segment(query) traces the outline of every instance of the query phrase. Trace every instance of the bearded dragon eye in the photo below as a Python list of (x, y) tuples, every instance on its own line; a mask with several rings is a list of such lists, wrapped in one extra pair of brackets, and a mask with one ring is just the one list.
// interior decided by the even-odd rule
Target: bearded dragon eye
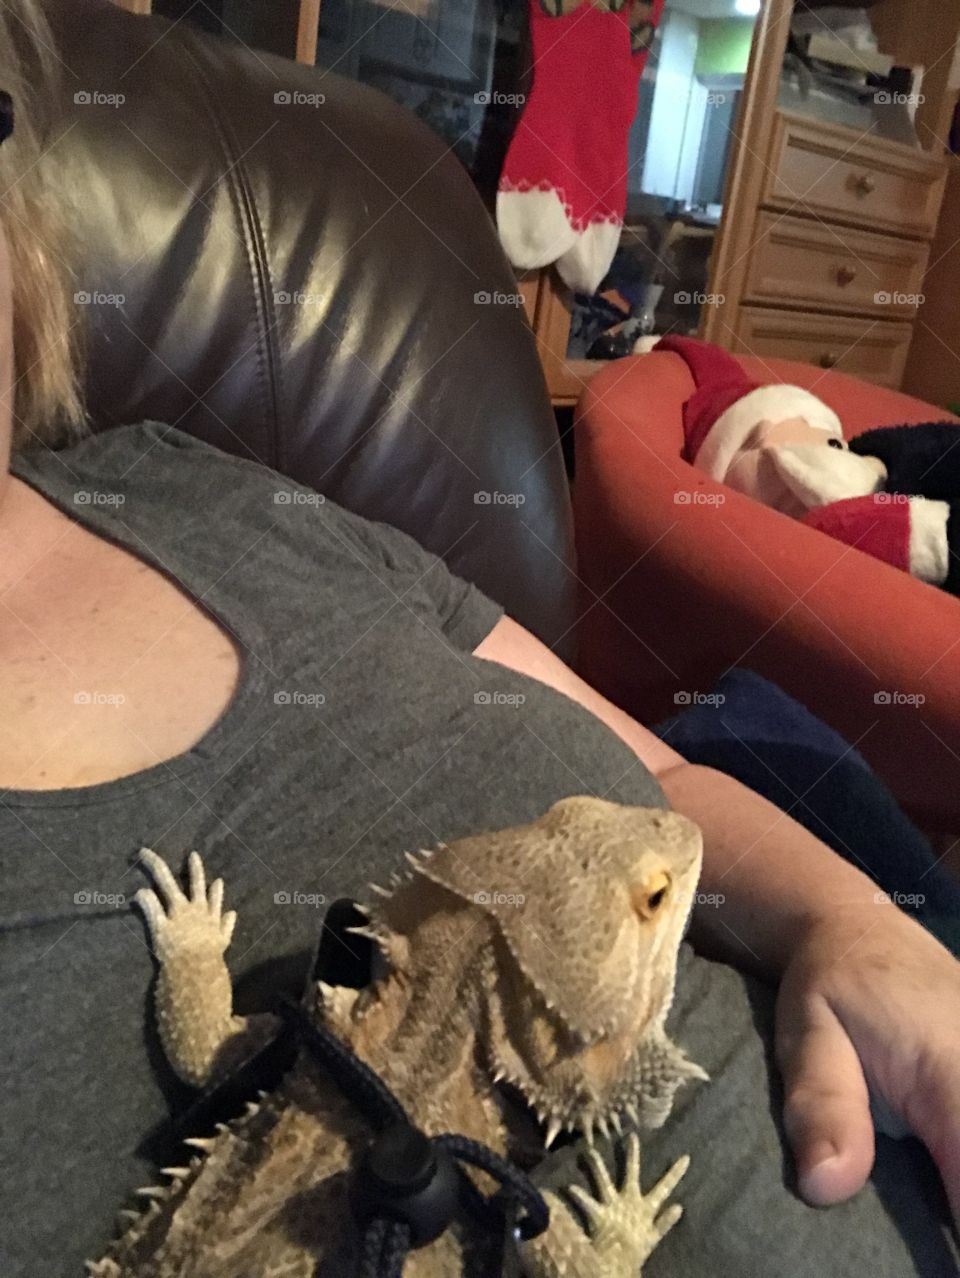
[(647, 876), (641, 883), (634, 885), (631, 891), (631, 900), (635, 911), (643, 919), (652, 919), (662, 908), (667, 898), (671, 884), (671, 877), (665, 870), (659, 870)]

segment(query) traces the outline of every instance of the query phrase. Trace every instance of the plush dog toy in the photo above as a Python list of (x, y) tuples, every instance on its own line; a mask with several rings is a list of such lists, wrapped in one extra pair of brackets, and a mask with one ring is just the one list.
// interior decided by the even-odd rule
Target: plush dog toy
[(684, 458), (719, 482), (952, 593), (960, 595), (960, 426), (948, 422), (877, 428), (846, 442), (838, 415), (809, 391), (788, 384), (758, 385), (748, 380), (738, 362), (723, 349), (692, 338), (668, 336), (645, 348), (677, 353), (687, 363), (697, 387), (684, 406)]

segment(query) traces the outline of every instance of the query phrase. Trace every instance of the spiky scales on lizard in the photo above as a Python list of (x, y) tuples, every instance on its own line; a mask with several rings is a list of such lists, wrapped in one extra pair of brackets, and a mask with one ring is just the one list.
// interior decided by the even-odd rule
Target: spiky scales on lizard
[[(412, 871), (366, 911), (384, 971), (364, 990), (317, 986), (307, 993), (307, 1007), (385, 1079), (424, 1133), (459, 1132), (508, 1157), (521, 1155), (537, 1138), (534, 1114), (545, 1129), (548, 1146), (559, 1132), (661, 1125), (683, 1080), (706, 1077), (666, 1036), (665, 1020), (673, 998), (677, 955), (699, 873), (702, 843), (698, 827), (677, 813), (576, 796), (561, 800), (533, 824), (472, 836), (409, 859)], [(372, 1139), (369, 1126), (308, 1053), (302, 1052), (279, 1087), (214, 1136), (192, 1142), (201, 1152), (186, 1167), (169, 1169), (170, 1185), (145, 1191), (150, 1203), (89, 1273), (99, 1278), (298, 1278), (352, 1273), (359, 1238), (349, 1207), (350, 1168)], [(210, 1087), (277, 1032), (277, 1018), (236, 1016), (224, 954), (236, 919), (222, 910), (223, 883), (206, 884), (202, 861), (191, 853), (186, 893), (162, 858), (144, 849), (142, 861), (155, 886), (137, 893), (159, 966), (154, 1010), (163, 1047), (177, 1075), (196, 1086)], [(622, 1183), (616, 1187), (598, 1157), (591, 1160), (597, 1196), (571, 1189), (576, 1207), (551, 1194), (549, 1228), (518, 1248), (513, 1263), (532, 1278), (636, 1278), (643, 1262), (680, 1215), (679, 1205), (665, 1205), (688, 1163), (681, 1158), (649, 1193), (640, 1192), (638, 1139), (631, 1131)], [(456, 1227), (410, 1256), (409, 1278), (454, 1278), (471, 1252), (470, 1229)]]

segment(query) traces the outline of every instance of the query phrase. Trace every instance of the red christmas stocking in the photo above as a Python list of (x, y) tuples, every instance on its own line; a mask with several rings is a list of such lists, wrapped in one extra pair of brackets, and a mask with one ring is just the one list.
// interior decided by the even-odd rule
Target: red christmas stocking
[[(497, 218), (501, 241), (514, 266), (531, 270), (555, 262), (563, 280), (575, 291), (593, 294), (610, 267), (619, 239), (625, 210), (629, 128), (636, 114), (638, 83), (665, 0), (633, 0), (616, 10), (585, 0), (566, 14), (561, 11), (569, 0), (529, 0), (534, 67), (532, 91), (507, 154), (497, 195)], [(555, 17), (545, 6), (555, 6)]]

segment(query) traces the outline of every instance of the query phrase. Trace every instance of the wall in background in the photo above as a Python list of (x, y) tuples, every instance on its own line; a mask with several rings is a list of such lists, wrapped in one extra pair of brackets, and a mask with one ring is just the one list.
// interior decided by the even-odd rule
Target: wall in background
[(695, 80), (694, 72), (699, 42), (699, 22), (683, 12), (672, 11), (665, 14), (660, 31), (660, 48), (649, 133), (643, 167), (642, 188), (646, 193), (687, 201), (692, 197), (707, 102), (707, 89)]
[(699, 41), (695, 65), (695, 74), (699, 77), (729, 76), (744, 77), (748, 66), (755, 25), (753, 19), (705, 19), (700, 22)]

